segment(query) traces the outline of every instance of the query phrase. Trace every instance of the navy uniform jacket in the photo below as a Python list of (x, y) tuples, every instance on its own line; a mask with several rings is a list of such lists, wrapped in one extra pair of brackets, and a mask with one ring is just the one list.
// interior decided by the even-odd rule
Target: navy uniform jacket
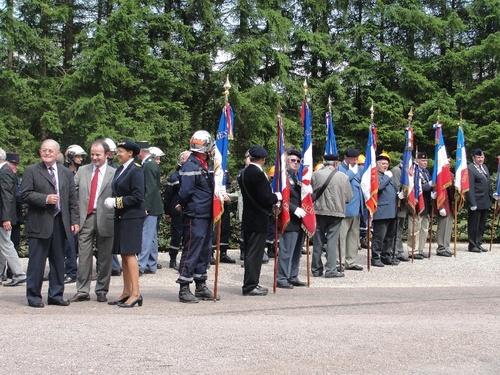
[(144, 175), (142, 170), (133, 163), (130, 163), (126, 169), (121, 173), (123, 166), (118, 168), (115, 174), (112, 185), (112, 197), (118, 198), (116, 199), (115, 219), (133, 219), (146, 217), (144, 201)]
[(166, 215), (175, 216), (179, 216), (182, 214), (174, 208), (179, 202), (178, 194), (180, 186), (179, 177), (180, 166), (178, 166), (176, 170), (168, 177), (164, 193), (163, 203), (164, 207), (164, 211)]
[(393, 178), (386, 175), (382, 173), (378, 172), (378, 181), (379, 185), (378, 190), (378, 206), (373, 218), (375, 220), (388, 219), (392, 219), (396, 218), (397, 208), (397, 185)]
[(213, 217), (213, 201), (214, 187), (213, 176), (192, 153), (183, 165), (179, 173), (180, 181), (180, 186), (178, 195), (179, 201), (183, 209), (182, 211), (183, 215), (194, 218), (208, 219)]
[(160, 169), (153, 156), (149, 156), (142, 165), (145, 181), (145, 207), (149, 214), (150, 215), (159, 216), (164, 213), (163, 206), (161, 201), (160, 188)]
[(243, 170), (238, 178), (238, 182), (243, 196), (243, 207), (242, 230), (250, 232), (268, 232), (269, 222), (269, 216), (271, 212), (272, 206), (278, 202), (277, 196), (272, 191), (269, 182), (265, 173), (254, 164), (250, 164), (245, 170)]
[(424, 210), (419, 214), (423, 216), (431, 214), (432, 202), (431, 196), (432, 188), (431, 183), (432, 179), (430, 174), (428, 170), (419, 168), (420, 174), (420, 184), (423, 194), (424, 206)]
[(1, 207), (0, 212), (0, 223), (4, 221), (10, 221), (12, 225), (16, 225), (18, 221), (17, 220), (16, 200), (15, 195), (17, 187), (16, 175), (14, 173), (10, 168), (6, 162), (0, 169), (0, 203)]
[(469, 190), (466, 194), (468, 207), (476, 206), (478, 210), (486, 210), (490, 208), (491, 204), (490, 177), (489, 172), (486, 166), (483, 164), (486, 174), (481, 173), (478, 169), (474, 163), (468, 164), (469, 182)]

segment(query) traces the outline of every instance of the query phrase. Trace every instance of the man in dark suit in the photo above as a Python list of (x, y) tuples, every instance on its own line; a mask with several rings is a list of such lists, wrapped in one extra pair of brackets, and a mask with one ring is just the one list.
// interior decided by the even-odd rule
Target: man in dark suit
[(468, 238), (469, 244), (468, 251), (478, 253), (488, 251), (482, 246), (483, 237), (485, 229), (488, 211), (491, 205), (491, 198), (490, 175), (488, 169), (484, 164), (485, 157), (482, 149), (476, 149), (473, 153), (473, 163), (468, 165), (469, 183), (469, 190), (466, 194), (468, 210)]
[(262, 146), (253, 146), (249, 149), (250, 165), (238, 176), (238, 181), (243, 197), (243, 209), (242, 226), (244, 241), (244, 277), (242, 290), (243, 296), (262, 296), (267, 294), (268, 289), (260, 286), (259, 282), (263, 256), (266, 246), (266, 238), (268, 231), (269, 222), (272, 206), (282, 199), (280, 192), (273, 193), (266, 175), (262, 168), (269, 153)]
[(112, 185), (115, 169), (107, 164), (106, 156), (109, 146), (103, 140), (99, 139), (92, 143), (90, 150), (91, 164), (80, 167), (75, 176), (75, 182), (79, 198), (80, 231), (79, 236), (79, 247), (78, 268), (76, 284), (77, 292), (69, 301), (76, 302), (91, 300), (89, 294), (92, 276), (94, 241), (97, 249), (97, 258), (98, 274), (95, 289), (98, 302), (106, 302), (110, 282), (112, 262), (112, 251), (114, 228), (114, 210), (106, 208), (104, 204), (105, 199), (112, 195)]
[(162, 267), (158, 263), (158, 240), (157, 235), (158, 219), (164, 212), (160, 192), (160, 169), (154, 158), (149, 151), (149, 146), (148, 142), (136, 142), (141, 149), (138, 156), (142, 163), (142, 169), (144, 173), (145, 187), (145, 207), (147, 215), (144, 221), (143, 228), (142, 243), (141, 252), (138, 257), (139, 269), (140, 274), (147, 273), (152, 274), (156, 273), (157, 269)]
[(12, 228), (17, 222), (15, 193), (16, 189), (16, 176), (6, 161), (6, 154), (4, 150), (0, 148), (0, 221), (2, 224), (0, 227), (0, 272), (3, 272), (5, 266), (7, 263), (12, 272), (12, 280), (3, 286), (16, 286), (25, 282), (26, 276), (24, 272), (16, 250), (11, 239), (11, 234)]
[(25, 233), (29, 241), (29, 259), (27, 271), (27, 298), (29, 306), (39, 308), (44, 307), (41, 292), (45, 265), (48, 257), (50, 266), (48, 297), (48, 305), (69, 306), (69, 301), (63, 299), (64, 287), (64, 240), (79, 232), (79, 221), (78, 202), (73, 175), (72, 171), (55, 162), (60, 152), (60, 146), (56, 141), (50, 139), (43, 141), (39, 151), (42, 162), (26, 167), (21, 185), (21, 193), (23, 201), (28, 205), (28, 210), (25, 228)]

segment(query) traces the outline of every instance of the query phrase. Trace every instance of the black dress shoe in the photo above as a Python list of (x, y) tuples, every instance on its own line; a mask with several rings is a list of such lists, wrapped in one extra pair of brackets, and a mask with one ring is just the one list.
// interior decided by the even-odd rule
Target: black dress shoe
[(106, 293), (102, 292), (100, 292), (96, 294), (97, 298), (97, 302), (107, 302), (107, 300)]
[(70, 304), (71, 303), (67, 300), (63, 300), (49, 299), (48, 301), (48, 305), (65, 306), (69, 306)]
[(120, 303), (119, 302), (118, 307), (127, 308), (131, 308), (138, 304), (138, 306), (142, 306), (143, 302), (143, 298), (141, 294), (138, 298), (130, 303)]
[(143, 274), (154, 274), (157, 272), (147, 269), (145, 270), (144, 270)]
[(419, 253), (420, 256), (422, 256), (422, 258), (429, 258), (429, 254), (427, 253)]
[(469, 252), (480, 253), (482, 252), (481, 249), (480, 249), (476, 247), (472, 248), (469, 248), (468, 252), (469, 250)]
[(371, 265), (377, 267), (384, 267), (384, 263), (379, 259), (376, 259), (371, 261)]
[(345, 268), (348, 270), (362, 271), (363, 269), (363, 267), (359, 265), (352, 265)]
[(297, 279), (298, 280), (289, 280), (289, 283), (294, 286), (297, 287), (303, 287), (308, 285), (306, 283), (301, 281)]
[(288, 289), (292, 289), (295, 287), (292, 284), (288, 283), (277, 283), (277, 288)]
[(74, 296), (69, 299), (69, 302), (76, 302), (89, 301), (90, 299), (90, 295), (87, 293), (76, 293)]
[(439, 251), (437, 252), (437, 256), (450, 257), (452, 256), (452, 253), (447, 251), (448, 250), (442, 250), (444, 251)]
[(397, 255), (397, 259), (402, 262), (409, 262), (410, 260), (407, 256), (403, 255), (399, 255), (398, 257)]
[(112, 270), (111, 275), (112, 276), (121, 276), (121, 271), (119, 270)]
[(236, 261), (230, 257), (226, 254), (221, 254), (220, 257), (220, 263), (236, 264)]
[(68, 276), (66, 278), (65, 276), (64, 283), (65, 284), (67, 284), (76, 282), (76, 278), (72, 278)]
[(43, 308), (44, 306), (43, 302), (33, 302), (29, 301), (28, 304), (30, 307), (37, 308)]
[(313, 277), (319, 277), (323, 276), (323, 271), (318, 271), (320, 272), (312, 272)]
[(415, 253), (413, 256), (414, 259), (423, 259), (425, 258), (421, 255), (423, 254)]
[(258, 286), (252, 290), (248, 292), (243, 292), (243, 295), (246, 296), (264, 296), (268, 294), (268, 289), (260, 286)]
[(325, 274), (325, 278), (340, 278), (345, 276), (345, 274), (341, 272), (338, 272), (334, 273), (327, 273)]
[(13, 279), (8, 283), (3, 283), (4, 287), (11, 287), (16, 286), (22, 284), (26, 282), (26, 278), (22, 278), (24, 279)]
[(178, 270), (178, 265), (176, 261), (176, 260), (171, 259), (169, 263), (169, 268), (171, 268), (175, 270)]
[(215, 265), (215, 260), (214, 256), (211, 256), (210, 261), (210, 265)]
[(159, 263), (157, 263), (157, 269), (162, 269), (162, 265)]
[(486, 252), (490, 251), (480, 245), (479, 248), (481, 251), (482, 252)]

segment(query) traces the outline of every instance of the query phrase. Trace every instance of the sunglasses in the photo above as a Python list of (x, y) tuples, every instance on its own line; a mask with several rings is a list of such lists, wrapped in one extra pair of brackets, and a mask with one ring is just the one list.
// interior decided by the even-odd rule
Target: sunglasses
[(300, 163), (300, 159), (290, 159), (289, 158), (290, 162), (299, 163)]

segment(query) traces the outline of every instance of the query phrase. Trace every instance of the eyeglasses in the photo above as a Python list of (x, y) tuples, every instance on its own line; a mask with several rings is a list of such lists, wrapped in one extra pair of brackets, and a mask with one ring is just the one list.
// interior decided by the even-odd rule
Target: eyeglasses
[(289, 159), (290, 162), (296, 163), (300, 163), (300, 159)]
[(54, 154), (56, 151), (52, 149), (40, 149), (40, 152), (44, 154)]

